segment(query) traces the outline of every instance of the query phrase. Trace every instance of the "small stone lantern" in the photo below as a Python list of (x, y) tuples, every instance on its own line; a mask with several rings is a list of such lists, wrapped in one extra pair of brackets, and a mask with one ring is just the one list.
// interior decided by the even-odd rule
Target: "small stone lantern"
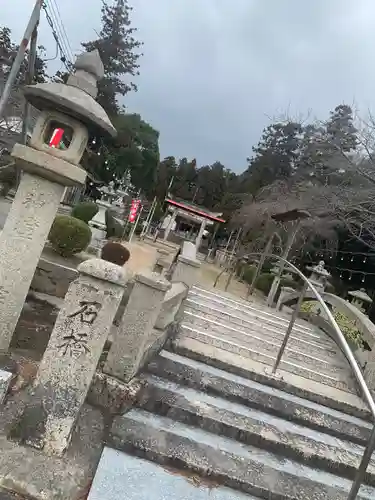
[(328, 280), (332, 275), (325, 269), (325, 265), (324, 261), (320, 261), (316, 266), (310, 267), (312, 266), (307, 266), (306, 269), (311, 272), (311, 276), (309, 278), (310, 282), (320, 291), (324, 291)]
[(361, 288), (363, 289), (348, 292), (348, 293), (352, 298), (351, 303), (358, 309), (362, 312), (366, 312), (366, 306), (370, 305), (373, 301), (368, 295), (365, 290), (366, 289)]
[(12, 153), (17, 168), (22, 171), (21, 181), (0, 237), (0, 324), (0, 351), (7, 351), (38, 262), (66, 187), (84, 185), (87, 173), (79, 165), (88, 141), (89, 133), (115, 136), (116, 132), (104, 110), (95, 100), (97, 93), (97, 81), (104, 76), (104, 68), (97, 50), (79, 56), (76, 61), (74, 74), (70, 75), (66, 84), (58, 83), (46, 83), (27, 86), (23, 89), (26, 100), (40, 111), (30, 140), (29, 145), (15, 144)]

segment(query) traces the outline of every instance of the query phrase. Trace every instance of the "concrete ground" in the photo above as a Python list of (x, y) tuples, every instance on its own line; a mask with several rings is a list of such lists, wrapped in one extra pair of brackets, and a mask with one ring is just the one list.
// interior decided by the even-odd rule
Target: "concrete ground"
[(31, 500), (30, 497), (21, 496), (17, 494), (5, 491), (6, 490), (1, 490), (0, 493), (0, 500)]
[[(108, 427), (103, 416), (99, 410), (87, 405), (83, 407), (74, 432), (69, 450), (63, 457), (48, 456), (39, 450), (22, 444), (27, 427), (32, 421), (32, 413), (29, 413), (25, 428), (20, 422), (20, 417), (26, 407), (30, 409), (35, 402), (33, 395), (26, 389), (17, 390), (13, 385), (11, 394), (7, 398), (7, 402), (0, 410), (0, 489), (0, 500), (82, 500), (86, 498), (101, 454)], [(19, 496), (6, 493), (7, 489), (17, 492)]]

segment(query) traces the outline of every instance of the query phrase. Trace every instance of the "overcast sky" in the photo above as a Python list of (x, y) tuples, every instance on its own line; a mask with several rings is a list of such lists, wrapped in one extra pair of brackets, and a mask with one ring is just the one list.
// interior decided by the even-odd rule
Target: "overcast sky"
[[(246, 158), (271, 118), (287, 113), (294, 116), (310, 114), (323, 119), (333, 107), (343, 102), (354, 103), (364, 111), (371, 107), (375, 112), (375, 0), (128, 0), (133, 7), (133, 25), (138, 28), (138, 38), (144, 42), (144, 56), (141, 61), (141, 75), (137, 80), (139, 91), (126, 97), (125, 104), (131, 112), (138, 112), (160, 132), (161, 156), (196, 157), (199, 165), (220, 161), (233, 170), (240, 171), (246, 169)], [(100, 0), (52, 0), (57, 3), (73, 52), (79, 52), (81, 41), (95, 38), (95, 31), (100, 29)], [(35, 0), (0, 0), (0, 23), (11, 27), (15, 39), (20, 39)], [(43, 19), (40, 30), (40, 42), (48, 48), (48, 57), (54, 57), (54, 44), (47, 24)]]

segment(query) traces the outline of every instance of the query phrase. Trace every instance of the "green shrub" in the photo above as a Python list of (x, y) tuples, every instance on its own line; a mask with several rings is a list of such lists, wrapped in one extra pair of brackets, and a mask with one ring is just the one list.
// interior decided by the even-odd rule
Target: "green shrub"
[(51, 243), (54, 250), (61, 255), (65, 257), (71, 256), (86, 249), (91, 239), (91, 230), (87, 224), (82, 221), (71, 216), (62, 215), (58, 215), (53, 222), (48, 238)]
[(319, 303), (315, 301), (303, 301), (302, 305), (301, 303), (300, 311), (303, 312), (308, 313), (312, 313), (314, 309), (314, 307)]
[(299, 284), (294, 280), (288, 278), (282, 277), (280, 282), (280, 286), (283, 287), (288, 287), (292, 288), (296, 290), (299, 288)]
[(243, 281), (247, 283), (247, 284), (251, 284), (254, 276), (256, 272), (256, 266), (252, 265), (245, 264), (240, 271), (241, 274), (242, 272), (242, 277)]
[(105, 214), (106, 230), (106, 239), (121, 239), (126, 236), (126, 233), (124, 233), (124, 228), (114, 217), (110, 210), (106, 210)]
[(333, 310), (333, 315), (340, 329), (344, 335), (347, 340), (356, 346), (361, 347), (363, 346), (363, 341), (362, 336), (358, 329), (353, 321), (343, 314), (336, 309)]
[(71, 214), (71, 216), (84, 222), (88, 224), (89, 221), (98, 213), (99, 209), (97, 204), (88, 200), (87, 202), (82, 202), (73, 207)]
[(101, 254), (102, 259), (115, 264), (122, 266), (128, 261), (130, 257), (130, 253), (128, 249), (120, 243), (111, 241), (105, 244), (102, 249)]
[[(332, 314), (338, 325), (340, 329), (344, 335), (347, 341), (359, 347), (363, 347), (363, 341), (362, 336), (360, 332), (353, 321), (349, 319), (346, 315), (342, 313), (335, 308), (333, 308)], [(318, 301), (304, 301), (301, 306), (301, 312), (309, 313), (313, 313), (317, 308), (321, 309), (320, 305)]]
[(274, 275), (269, 273), (261, 273), (256, 282), (256, 288), (262, 292), (267, 296), (270, 290), (274, 279)]

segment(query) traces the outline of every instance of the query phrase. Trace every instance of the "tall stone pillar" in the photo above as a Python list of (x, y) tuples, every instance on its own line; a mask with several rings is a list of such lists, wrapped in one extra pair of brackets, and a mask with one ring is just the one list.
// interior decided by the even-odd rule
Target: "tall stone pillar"
[(70, 286), (65, 298), (64, 304), (58, 316), (47, 347), (42, 359), (34, 384), (34, 396), (16, 428), (22, 429), (21, 435), (12, 436), (37, 447), (43, 449), (46, 453), (60, 455), (67, 449), (72, 432), (85, 399), (116, 313), (121, 301), (127, 279), (125, 270), (121, 267), (100, 259), (92, 259), (84, 262), (78, 266), (79, 276)]
[(170, 283), (164, 279), (160, 275), (150, 274), (138, 274), (135, 278), (135, 282), (119, 328), (110, 348), (103, 371), (126, 382), (130, 381), (137, 373), (153, 328), (160, 312), (165, 294), (170, 287)]
[(97, 50), (78, 57), (75, 67), (75, 73), (70, 75), (67, 84), (51, 83), (32, 85), (24, 88), (25, 99), (40, 111), (28, 146), (16, 144), (12, 152), (17, 168), (23, 171), (20, 184), (0, 238), (0, 351), (7, 351), (44, 245), (66, 187), (84, 185), (87, 173), (78, 165), (87, 145), (90, 132), (95, 134), (104, 133), (116, 136), (116, 131), (102, 108), (95, 100), (97, 93), (97, 80), (104, 76), (104, 69)]
[(200, 277), (200, 263), (198, 260), (185, 257), (184, 255), (180, 255), (177, 260), (177, 263), (174, 270), (171, 280), (174, 283), (180, 282), (184, 283), (187, 287), (191, 288), (196, 285), (199, 281)]
[[(61, 160), (48, 158), (49, 168), (48, 172), (49, 178), (43, 177), (43, 169), (40, 176), (27, 171), (28, 164), (23, 165), (24, 172), (17, 192), (0, 237), (0, 321), (2, 326), (0, 330), (0, 351), (7, 351), (24, 303), (41, 254), (51, 226), (56, 214), (66, 185), (76, 183), (83, 183), (86, 175), (82, 169)], [(20, 160), (23, 155), (28, 158), (32, 157), (33, 161), (41, 161), (46, 154), (31, 150), (25, 146), (16, 145), (12, 155)], [(66, 163), (65, 175), (56, 182), (52, 181), (55, 166), (62, 163)], [(35, 162), (32, 166), (35, 170)]]
[(163, 239), (166, 240), (167, 240), (171, 230), (173, 230), (174, 225), (175, 227), (175, 222), (177, 214), (177, 213), (175, 210), (172, 215), (168, 224), (168, 225), (165, 230)]
[(199, 232), (195, 243), (197, 251), (198, 252), (200, 247), (203, 235), (205, 230), (206, 224), (206, 219), (203, 219), (201, 224)]

